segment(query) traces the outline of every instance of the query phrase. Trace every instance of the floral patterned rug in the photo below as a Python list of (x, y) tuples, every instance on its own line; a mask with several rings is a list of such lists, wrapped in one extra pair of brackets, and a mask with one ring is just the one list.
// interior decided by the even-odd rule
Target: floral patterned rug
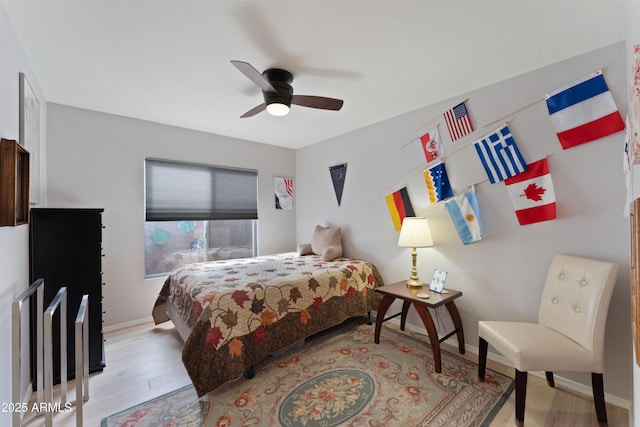
[(389, 426), (488, 426), (514, 387), (514, 380), (488, 369), (484, 384), (477, 381), (477, 365), (449, 352), (442, 351), (442, 373), (435, 373), (432, 353), (425, 341), (383, 326), (379, 345), (374, 344), (374, 326), (352, 323), (340, 329), (331, 331), (279, 356), (270, 358), (258, 366), (254, 379), (242, 379), (223, 385), (199, 401), (191, 385), (105, 418), (101, 427), (209, 426), (215, 427), (248, 426)]

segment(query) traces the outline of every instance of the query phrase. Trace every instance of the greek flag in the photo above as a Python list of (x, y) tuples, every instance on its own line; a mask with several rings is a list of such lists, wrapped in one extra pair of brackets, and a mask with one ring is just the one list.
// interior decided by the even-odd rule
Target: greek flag
[(474, 145), (491, 183), (498, 182), (527, 170), (527, 165), (519, 151), (514, 139), (507, 125), (506, 124), (495, 131), (487, 135), (482, 139), (475, 141)]

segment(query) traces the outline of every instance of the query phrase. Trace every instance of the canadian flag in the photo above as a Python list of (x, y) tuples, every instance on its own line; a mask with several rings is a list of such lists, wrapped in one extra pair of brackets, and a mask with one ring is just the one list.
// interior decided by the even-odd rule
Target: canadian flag
[(510, 178), (504, 180), (507, 189), (511, 199), (520, 225), (524, 225), (556, 219), (556, 207), (555, 194), (548, 166), (547, 157), (527, 165), (528, 169), (521, 173)]

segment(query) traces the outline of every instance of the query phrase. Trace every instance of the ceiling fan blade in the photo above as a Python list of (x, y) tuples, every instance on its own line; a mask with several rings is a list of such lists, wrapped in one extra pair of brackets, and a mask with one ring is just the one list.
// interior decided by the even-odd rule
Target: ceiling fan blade
[(293, 95), (291, 103), (302, 106), (319, 109), (332, 110), (336, 111), (341, 109), (343, 105), (343, 100), (332, 98), (316, 96), (298, 95)]
[(277, 92), (275, 88), (271, 84), (264, 76), (250, 64), (242, 61), (232, 60), (231, 63), (247, 77), (257, 85), (265, 92)]
[(262, 103), (243, 114), (240, 118), (244, 118), (251, 117), (265, 110), (266, 108), (266, 104)]

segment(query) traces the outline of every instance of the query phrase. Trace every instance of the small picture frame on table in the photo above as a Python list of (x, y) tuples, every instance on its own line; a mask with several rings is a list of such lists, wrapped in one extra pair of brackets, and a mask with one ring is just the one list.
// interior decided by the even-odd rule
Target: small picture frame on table
[(429, 289), (434, 292), (441, 293), (443, 292), (446, 279), (448, 273), (447, 272), (434, 269), (433, 277), (430, 283)]

